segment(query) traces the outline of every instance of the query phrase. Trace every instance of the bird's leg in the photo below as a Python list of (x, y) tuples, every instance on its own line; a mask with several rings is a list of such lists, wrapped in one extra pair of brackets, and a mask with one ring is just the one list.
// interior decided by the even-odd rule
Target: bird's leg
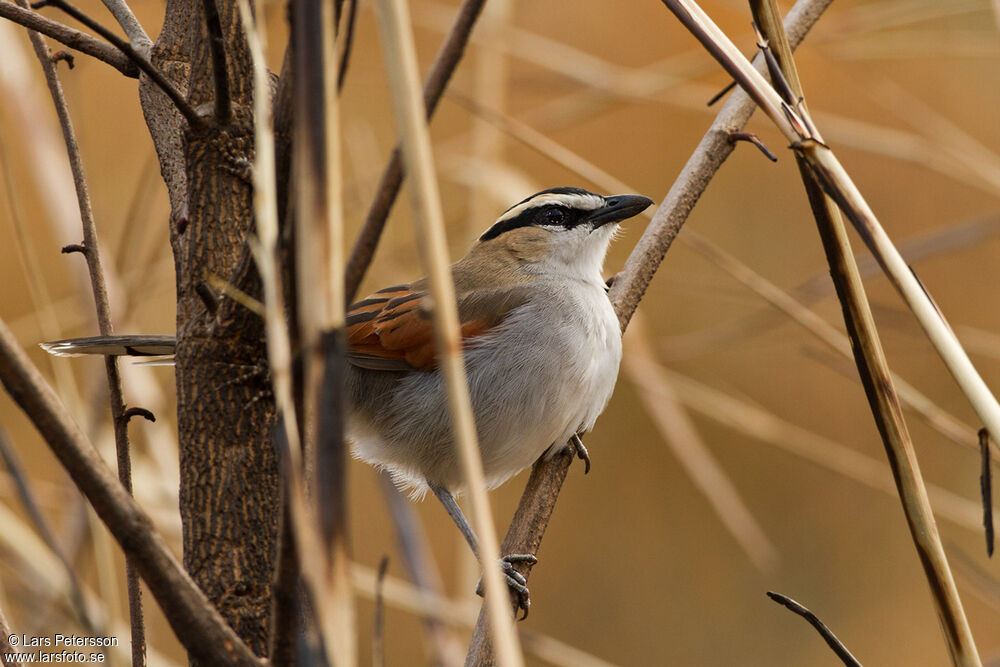
[(585, 474), (589, 473), (591, 466), (591, 462), (588, 450), (587, 450), (578, 434), (574, 434), (569, 441), (570, 446), (574, 449), (577, 457), (585, 462)]
[[(530, 596), (525, 577), (514, 568), (514, 563), (528, 563), (532, 565), (537, 564), (537, 558), (530, 554), (508, 554), (500, 558), (500, 563), (508, 585), (515, 596), (518, 608), (523, 611), (522, 620), (527, 617), (530, 601)], [(482, 567), (482, 560), (479, 552), (477, 536), (452, 495), (447, 489), (434, 485), (428, 485), (435, 495), (444, 507), (468, 543), (474, 555)], [(477, 594), (483, 595), (481, 580), (476, 589)]]

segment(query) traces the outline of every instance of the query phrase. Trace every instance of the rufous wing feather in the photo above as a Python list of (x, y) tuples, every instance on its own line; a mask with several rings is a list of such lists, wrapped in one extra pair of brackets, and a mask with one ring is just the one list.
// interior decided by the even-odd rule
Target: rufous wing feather
[[(431, 314), (424, 306), (426, 292), (412, 290), (407, 286), (395, 286), (376, 293), (352, 305), (347, 316), (348, 361), (356, 366), (376, 370), (432, 370), (437, 366)], [(480, 316), (461, 322), (461, 334), (464, 341), (483, 334), (489, 329), (489, 319)]]

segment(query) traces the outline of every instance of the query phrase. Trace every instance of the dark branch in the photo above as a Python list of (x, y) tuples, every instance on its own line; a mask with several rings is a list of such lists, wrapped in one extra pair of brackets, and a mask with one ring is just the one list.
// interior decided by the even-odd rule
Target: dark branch
[(140, 54), (127, 42), (69, 3), (65, 0), (43, 0), (31, 6), (36, 9), (46, 6), (52, 6), (60, 9), (99, 34), (119, 50), (155, 83), (171, 100), (178, 110), (192, 127), (197, 127), (203, 125), (204, 121), (182, 95), (150, 61)]
[(216, 0), (203, 0), (204, 11), (213, 68), (213, 75), (215, 91), (215, 122), (222, 126), (228, 125), (232, 119), (232, 107), (228, 73), (226, 61), (225, 43)]
[(786, 596), (773, 592), (768, 591), (766, 596), (807, 620), (819, 633), (834, 652), (848, 667), (861, 667), (861, 664), (819, 618), (808, 609)]
[(980, 483), (987, 555), (991, 558), (994, 550), (994, 535), (992, 501), (992, 480), (989, 444), (990, 436), (986, 428), (982, 428), (978, 433), (981, 456), (981, 464)]
[(75, 50), (98, 59), (110, 65), (127, 77), (138, 78), (139, 72), (138, 66), (118, 49), (87, 34), (47, 18), (36, 12), (18, 6), (5, 0), (0, 0), (0, 16), (27, 28), (41, 33)]
[(164, 613), (178, 639), (194, 659), (205, 664), (245, 665), (263, 667), (263, 661), (259, 660), (228, 625), (181, 566), (150, 520), (107, 467), (41, 374), (30, 361), (5, 323), (0, 319), (0, 380), (10, 395), (34, 424), (47, 444), (121, 546), (126, 555), (134, 560), (137, 569)]
[[(393, 204), (400, 190), (404, 178), (401, 152), (398, 143), (383, 173), (374, 200), (370, 207), (363, 226), (353, 247), (345, 272), (345, 290), (348, 302), (353, 300), (371, 261)], [(424, 86), (424, 98), (428, 120), (432, 116), (448, 82), (463, 54), (472, 30), (486, 0), (465, 0), (459, 10), (452, 28), (438, 53)]]

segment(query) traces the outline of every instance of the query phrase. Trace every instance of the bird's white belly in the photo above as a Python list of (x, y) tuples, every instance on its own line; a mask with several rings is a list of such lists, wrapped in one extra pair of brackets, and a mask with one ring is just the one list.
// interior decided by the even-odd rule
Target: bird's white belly
[[(476, 340), (465, 350), (467, 374), (487, 484), (491, 489), (531, 464), (551, 446), (562, 447), (573, 434), (590, 429), (606, 405), (614, 389), (621, 355), (621, 337), (617, 318), (601, 285), (586, 285), (585, 289), (561, 290), (550, 299), (532, 301), (512, 311), (495, 332)], [(386, 407), (386, 414), (373, 425), (369, 419), (351, 418), (350, 429), (357, 456), (388, 469), (400, 484), (421, 493), (429, 482), (459, 492), (463, 477), (453, 442), (443, 378), (436, 372), (414, 373), (403, 380)]]

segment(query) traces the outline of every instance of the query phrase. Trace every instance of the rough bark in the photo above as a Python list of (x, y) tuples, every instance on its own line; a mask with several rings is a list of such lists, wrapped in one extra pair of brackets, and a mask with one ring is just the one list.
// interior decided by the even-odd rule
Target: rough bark
[[(279, 499), (278, 470), (271, 435), (276, 416), (269, 388), (263, 325), (259, 317), (227, 299), (198, 296), (213, 277), (224, 279), (254, 296), (260, 296), (259, 282), (252, 263), (245, 261), (245, 243), (252, 226), (250, 167), (253, 157), (252, 83), (249, 57), (235, 1), (218, 2), (232, 101), (232, 121), (223, 128), (213, 121), (197, 129), (190, 129), (162, 94), (146, 81), (140, 83), (140, 98), (171, 201), (170, 235), (176, 268), (177, 316), (176, 373), (180, 459), (180, 496), (184, 566), (227, 621), (259, 656), (267, 653)], [(196, 0), (168, 0), (164, 25), (153, 51), (153, 62), (183, 91), (198, 112), (212, 119), (215, 85), (202, 3)]]

